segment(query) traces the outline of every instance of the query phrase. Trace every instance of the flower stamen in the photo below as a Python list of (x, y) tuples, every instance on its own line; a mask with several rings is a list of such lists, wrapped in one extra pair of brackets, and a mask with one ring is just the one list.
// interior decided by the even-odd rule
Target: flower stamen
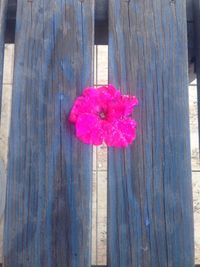
[(105, 118), (106, 120), (106, 113), (103, 111), (102, 110), (99, 114), (100, 118), (104, 120)]

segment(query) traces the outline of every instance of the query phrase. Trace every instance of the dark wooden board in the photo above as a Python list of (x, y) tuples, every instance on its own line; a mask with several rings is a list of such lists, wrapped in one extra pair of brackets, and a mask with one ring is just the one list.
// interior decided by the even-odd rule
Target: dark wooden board
[(7, 14), (6, 19), (6, 27), (5, 42), (8, 43), (14, 43), (15, 41), (15, 33), (16, 19), (17, 1), (18, 0), (7, 0), (8, 2)]
[(186, 7), (187, 19), (188, 23), (190, 20), (190, 22), (194, 20), (193, 13), (193, 2), (196, 0), (186, 0)]
[(193, 6), (193, 0), (186, 0), (187, 22), (187, 29), (188, 47), (188, 62), (189, 64), (193, 64), (195, 59), (195, 52), (194, 35), (194, 23)]
[(4, 267), (48, 267), (52, 266), (67, 267), (91, 267), (90, 258), (91, 206), (91, 196), (92, 166), (91, 162), (92, 148), (79, 142), (74, 136), (74, 126), (68, 123), (68, 115), (76, 96), (81, 94), (84, 87), (92, 84), (92, 68), (94, 36), (93, 30), (94, 26), (94, 4), (92, 0), (44, 0), (30, 1), (18, 0), (13, 93), (11, 127), (9, 145), (8, 180), (5, 219), (4, 244)]
[(5, 26), (6, 17), (7, 5), (7, 0), (1, 0), (0, 3), (0, 122), (1, 120), (1, 114), (2, 96), (2, 92), (3, 76), (3, 72), (4, 54), (4, 50)]
[(108, 267), (170, 267), (174, 266), (193, 267), (194, 263), (193, 221), (192, 200), (189, 131), (188, 90), (187, 64), (186, 11), (185, 1), (181, 0), (172, 1), (164, 0), (125, 1), (115, 0), (109, 0), (109, 81), (126, 93), (136, 95), (140, 103), (135, 112), (135, 117), (138, 123), (137, 138), (133, 145), (126, 149), (109, 149), (108, 210)]

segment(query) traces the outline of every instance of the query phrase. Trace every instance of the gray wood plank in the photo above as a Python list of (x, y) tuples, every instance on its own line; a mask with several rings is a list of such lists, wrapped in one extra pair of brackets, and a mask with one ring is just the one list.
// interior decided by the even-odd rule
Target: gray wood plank
[(199, 152), (200, 150), (200, 27), (199, 29), (200, 21), (200, 1), (198, 0), (194, 0), (194, 33), (195, 39), (194, 37), (195, 43), (195, 53), (194, 51), (195, 57), (195, 62), (197, 78), (197, 97), (198, 115), (199, 135)]
[[(0, 157), (0, 222), (3, 218), (5, 206), (5, 201), (6, 185), (6, 173), (3, 161)], [(1, 236), (1, 232), (0, 234)], [(1, 254), (1, 250), (0, 252)]]
[(7, 4), (7, 0), (1, 0), (0, 3), (0, 122), (1, 120), (1, 114), (2, 96), (2, 90), (3, 76), (3, 72), (4, 54), (4, 46), (5, 24), (6, 18)]
[(186, 3), (182, 0), (171, 1), (165, 0), (124, 1), (116, 0), (109, 0), (109, 81), (126, 93), (131, 93), (139, 98), (140, 104), (135, 113), (135, 117), (138, 122), (137, 140), (128, 149), (109, 149), (108, 212), (108, 267), (170, 267), (174, 266), (189, 267), (194, 266), (193, 221), (190, 158), (188, 96), (186, 19)]
[(30, 1), (18, 0), (14, 76), (12, 110), (9, 152), (7, 192), (5, 219), (4, 242), (4, 267), (48, 267), (52, 266), (67, 267), (91, 267), (90, 260), (91, 195), (91, 180), (92, 168), (91, 159), (92, 151), (91, 146), (82, 144), (75, 138), (73, 125), (68, 123), (68, 115), (75, 97), (81, 94), (84, 87), (92, 84), (92, 63), (94, 16), (94, 4), (92, 0), (46, 0)]
[(6, 174), (3, 161), (0, 157), (0, 263), (4, 262), (3, 261), (2, 258), (2, 254), (3, 236), (3, 220), (4, 216), (5, 202), (6, 184)]

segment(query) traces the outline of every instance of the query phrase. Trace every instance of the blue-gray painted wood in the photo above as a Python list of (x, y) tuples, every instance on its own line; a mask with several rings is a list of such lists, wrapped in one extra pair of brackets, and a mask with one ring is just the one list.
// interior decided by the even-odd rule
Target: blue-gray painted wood
[[(108, 44), (108, 0), (94, 0), (95, 4), (95, 44), (105, 44), (103, 45)], [(14, 43), (14, 33), (16, 13), (17, 4), (17, 0), (8, 0), (8, 10), (7, 21), (6, 42), (9, 43)]]
[(108, 267), (193, 267), (194, 261), (193, 220), (189, 135), (188, 87), (187, 60), (186, 17), (186, 3), (182, 0), (171, 1), (165, 0), (124, 1), (116, 0), (109, 0), (109, 81), (119, 88), (125, 93), (129, 93), (137, 96), (140, 103), (134, 114), (138, 123), (137, 138), (133, 145), (126, 149), (109, 149), (108, 208)]
[(82, 144), (75, 138), (73, 125), (68, 123), (68, 115), (76, 96), (81, 94), (84, 87), (92, 84), (92, 70), (94, 14), (94, 5), (93, 0), (46, 0), (30, 1), (18, 0), (14, 76), (11, 125), (9, 144), (8, 175), (5, 219), (4, 242), (4, 267), (91, 267), (90, 258), (91, 205), (91, 194), (92, 168), (91, 159), (92, 151), (91, 146)]
[(4, 50), (5, 26), (6, 17), (7, 5), (7, 0), (1, 0), (0, 3), (0, 123), (1, 121), (1, 113), (2, 99), (2, 95), (3, 77), (3, 73), (4, 55)]
[[(108, 0), (95, 0), (95, 44), (104, 44), (104, 45), (108, 44)], [(10, 43), (14, 43), (14, 39), (15, 17), (15, 12), (17, 4), (17, 0), (9, 0), (7, 25), (6, 38), (6, 42)], [(187, 9), (188, 31), (188, 42), (189, 58), (189, 62), (190, 62), (195, 59), (194, 58), (193, 29), (193, 17), (192, 6), (193, 0), (187, 0)]]
[(189, 22), (190, 20), (190, 22), (194, 20), (193, 11), (193, 2), (196, 0), (186, 0), (186, 9), (187, 13), (186, 11), (187, 15), (187, 21)]
[(0, 223), (3, 218), (5, 206), (5, 201), (6, 185), (6, 173), (4, 163), (2, 159), (0, 157)]
[(198, 114), (198, 118), (199, 136), (199, 152), (200, 150), (200, 26), (199, 28), (200, 22), (200, 1), (198, 0), (194, 0), (194, 27), (195, 53), (195, 63), (197, 78), (197, 98)]

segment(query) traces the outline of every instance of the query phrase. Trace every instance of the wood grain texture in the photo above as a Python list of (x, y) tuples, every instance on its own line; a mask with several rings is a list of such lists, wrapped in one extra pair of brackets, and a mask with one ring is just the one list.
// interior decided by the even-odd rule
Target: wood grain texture
[[(6, 185), (6, 173), (3, 161), (0, 157), (0, 224), (3, 218), (5, 206), (5, 201)], [(0, 236), (1, 238), (1, 234), (0, 232)], [(1, 251), (0, 249), (0, 253), (1, 255)]]
[(2, 254), (3, 248), (3, 234), (4, 216), (5, 204), (6, 186), (6, 173), (3, 161), (0, 157), (0, 266), (3, 261), (2, 258), (3, 252)]
[(6, 18), (7, 4), (7, 0), (0, 0), (0, 122), (1, 120), (1, 112), (2, 98), (2, 94), (3, 76), (3, 72), (4, 54), (4, 46), (5, 24)]
[(68, 115), (76, 96), (81, 94), (84, 87), (92, 84), (92, 73), (94, 13), (94, 4), (92, 0), (44, 0), (30, 1), (18, 0), (14, 76), (12, 110), (9, 152), (7, 192), (5, 219), (4, 242), (4, 267), (51, 267), (55, 266), (62, 267), (91, 267), (90, 260), (91, 195), (91, 181), (92, 167), (91, 160), (92, 152), (91, 147), (81, 143), (75, 138), (73, 125), (68, 123)]
[(194, 20), (193, 15), (193, 2), (195, 1), (191, 0), (186, 0), (186, 9), (187, 13), (186, 11), (187, 15), (187, 21), (190, 22)]
[(199, 134), (199, 152), (200, 150), (200, 34), (199, 30), (200, 20), (200, 1), (198, 0), (194, 0), (194, 31), (195, 49), (195, 62), (197, 78), (197, 97), (198, 115)]
[(132, 94), (137, 96), (140, 103), (134, 114), (138, 123), (137, 138), (133, 145), (126, 149), (109, 149), (108, 212), (108, 267), (194, 267), (193, 223), (189, 131), (187, 61), (186, 14), (185, 1), (181, 0), (172, 1), (164, 0), (125, 1), (115, 0), (109, 0), (109, 82), (120, 88), (123, 92)]

